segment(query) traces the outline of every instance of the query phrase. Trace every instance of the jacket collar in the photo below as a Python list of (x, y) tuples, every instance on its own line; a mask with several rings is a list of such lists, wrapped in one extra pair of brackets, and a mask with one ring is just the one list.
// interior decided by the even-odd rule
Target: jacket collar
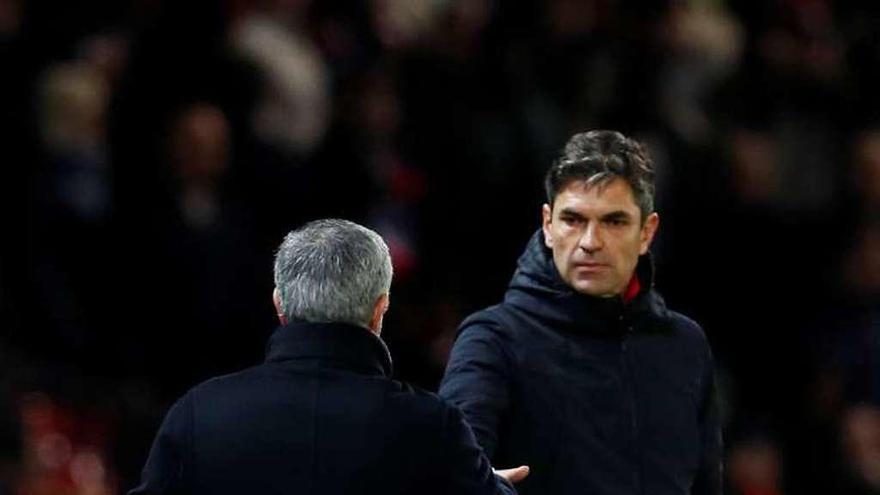
[(650, 253), (641, 257), (636, 268), (636, 276), (639, 280), (640, 290), (626, 305), (621, 297), (601, 298), (578, 293), (562, 280), (553, 261), (551, 250), (545, 246), (543, 232), (539, 228), (529, 242), (519, 261), (505, 297), (505, 302), (529, 314), (555, 328), (578, 332), (619, 333), (626, 330), (627, 320), (638, 318), (646, 314), (664, 314), (666, 310), (662, 297), (653, 289), (654, 280), (653, 263)]
[(277, 328), (269, 338), (266, 351), (266, 362), (275, 362), (295, 360), (311, 360), (333, 362), (346, 368), (366, 374), (390, 377), (392, 373), (392, 363), (389, 351), (382, 340), (363, 327), (342, 323), (314, 323), (297, 321)]

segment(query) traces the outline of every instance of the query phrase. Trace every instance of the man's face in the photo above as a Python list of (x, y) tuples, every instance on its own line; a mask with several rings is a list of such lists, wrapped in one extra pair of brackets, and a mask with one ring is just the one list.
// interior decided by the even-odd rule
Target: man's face
[(562, 279), (576, 291), (584, 294), (601, 297), (611, 297), (622, 293), (628, 285), (636, 266), (639, 255), (647, 252), (659, 223), (659, 216), (652, 212), (642, 224), (640, 210), (636, 202), (631, 188), (623, 179), (616, 178), (608, 182), (587, 187), (586, 181), (571, 181), (557, 195), (552, 206), (545, 204), (543, 208), (543, 230), (546, 246), (552, 250), (555, 264)]

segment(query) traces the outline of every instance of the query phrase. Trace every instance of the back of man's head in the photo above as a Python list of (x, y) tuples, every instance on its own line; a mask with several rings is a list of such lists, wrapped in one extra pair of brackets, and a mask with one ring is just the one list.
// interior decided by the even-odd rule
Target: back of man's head
[(369, 327), (378, 299), (389, 292), (392, 276), (392, 265), (387, 245), (377, 233), (350, 221), (335, 219), (326, 219), (311, 222), (287, 235), (277, 252), (274, 268), (274, 279), (280, 302), (280, 310), (289, 321), (337, 322)]

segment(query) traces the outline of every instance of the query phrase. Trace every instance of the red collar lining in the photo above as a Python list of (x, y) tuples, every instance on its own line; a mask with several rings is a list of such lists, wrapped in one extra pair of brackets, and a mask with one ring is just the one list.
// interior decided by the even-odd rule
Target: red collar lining
[(623, 300), (624, 304), (628, 304), (637, 296), (641, 289), (641, 284), (636, 274), (633, 275), (626, 290), (624, 291), (623, 296)]

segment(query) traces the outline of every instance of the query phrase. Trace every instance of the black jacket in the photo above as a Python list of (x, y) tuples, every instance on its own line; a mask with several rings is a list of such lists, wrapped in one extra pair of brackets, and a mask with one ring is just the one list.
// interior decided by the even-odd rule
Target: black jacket
[(574, 292), (560, 277), (540, 231), (529, 242), (502, 303), (476, 313), (462, 323), (439, 394), (462, 409), (479, 442), (496, 465), (531, 465), (531, 475), (516, 488), (523, 494), (715, 494), (720, 492), (721, 435), (715, 398), (713, 363), (710, 348), (700, 327), (690, 319), (667, 309), (660, 295), (652, 289), (652, 269), (649, 257), (642, 257), (636, 271), (643, 289), (626, 305), (621, 298), (599, 299)]
[(391, 359), (383, 342), (363, 328), (340, 324), (297, 323), (278, 328), (269, 341), (266, 363), (229, 375), (213, 379), (191, 389), (171, 408), (156, 437), (142, 475), (142, 484), (130, 494), (202, 493), (207, 494), (459, 494), (514, 493), (507, 483), (496, 477), (459, 411), (434, 396), (390, 379)]

